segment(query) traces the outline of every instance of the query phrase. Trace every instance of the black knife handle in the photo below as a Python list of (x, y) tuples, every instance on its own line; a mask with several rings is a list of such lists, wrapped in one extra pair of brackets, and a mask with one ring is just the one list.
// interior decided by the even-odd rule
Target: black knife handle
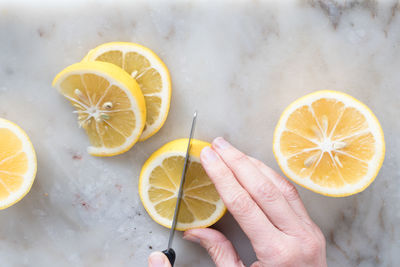
[(171, 264), (171, 266), (174, 266), (175, 258), (176, 260), (176, 255), (175, 251), (171, 248), (167, 249), (161, 252), (164, 253), (167, 257), (168, 259)]

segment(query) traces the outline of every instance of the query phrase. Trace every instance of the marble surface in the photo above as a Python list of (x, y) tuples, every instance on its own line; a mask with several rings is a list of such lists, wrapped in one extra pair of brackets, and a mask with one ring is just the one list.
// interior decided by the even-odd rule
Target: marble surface
[[(273, 130), (281, 112), (290, 102), (307, 93), (321, 89), (332, 89), (347, 92), (369, 105), (380, 120), (385, 133), (387, 148), (386, 159), (377, 179), (367, 190), (355, 196), (337, 199), (324, 197), (301, 188), (300, 193), (312, 217), (322, 229), (327, 239), (327, 254), (329, 266), (398, 266), (400, 262), (400, 170), (400, 127), (398, 117), (400, 102), (400, 3), (396, 1), (309, 0), (283, 1), (110, 1), (46, 1), (0, 0), (0, 116), (20, 124), (31, 137), (38, 155), (38, 174), (31, 192), (16, 205), (0, 212), (0, 266), (145, 266), (149, 252), (165, 249), (168, 231), (151, 220), (140, 203), (137, 188), (139, 170), (148, 156), (161, 145), (173, 139), (186, 136), (192, 112), (196, 107), (199, 113), (196, 137), (207, 141), (222, 135), (247, 153), (259, 158), (278, 170), (271, 148)], [(104, 42), (117, 40), (137, 42), (153, 49), (164, 60), (172, 75), (173, 93), (170, 113), (165, 125), (157, 135), (120, 156), (109, 158), (93, 158), (86, 153), (87, 139), (82, 130), (78, 129), (76, 119), (69, 104), (50, 86), (56, 73), (68, 65), (78, 61), (93, 47)], [(212, 262), (201, 247), (182, 240), (179, 233), (174, 242), (178, 256), (176, 266), (213, 266)], [(248, 240), (228, 213), (216, 226), (231, 239), (246, 264), (253, 262), (255, 258)]]

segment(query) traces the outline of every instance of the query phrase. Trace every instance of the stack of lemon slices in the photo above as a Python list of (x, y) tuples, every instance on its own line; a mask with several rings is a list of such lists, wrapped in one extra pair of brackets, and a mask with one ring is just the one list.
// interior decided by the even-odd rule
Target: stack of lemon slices
[(168, 114), (171, 95), (171, 82), (168, 70), (159, 57), (149, 49), (138, 44), (123, 42), (113, 42), (101, 45), (90, 51), (81, 62), (72, 65), (66, 68), (55, 77), (53, 84), (66, 99), (75, 107), (78, 118), (79, 126), (85, 130), (89, 138), (91, 145), (87, 148), (90, 154), (96, 156), (113, 156), (127, 151), (138, 141), (144, 141), (153, 135), (163, 126)]

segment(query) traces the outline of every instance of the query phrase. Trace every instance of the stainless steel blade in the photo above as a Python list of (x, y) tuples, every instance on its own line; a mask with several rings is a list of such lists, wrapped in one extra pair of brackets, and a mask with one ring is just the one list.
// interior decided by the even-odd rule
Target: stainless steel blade
[(192, 124), (189, 137), (187, 149), (181, 179), (177, 197), (177, 201), (176, 204), (172, 223), (169, 238), (168, 245), (168, 249), (170, 249), (172, 244), (172, 242), (174, 235), (177, 222), (177, 218), (178, 216), (181, 199), (183, 191), (183, 187), (184, 183), (189, 160), (189, 154), (191, 145), (191, 141), (193, 136), (196, 122), (197, 115), (197, 111), (196, 111), (193, 116)]

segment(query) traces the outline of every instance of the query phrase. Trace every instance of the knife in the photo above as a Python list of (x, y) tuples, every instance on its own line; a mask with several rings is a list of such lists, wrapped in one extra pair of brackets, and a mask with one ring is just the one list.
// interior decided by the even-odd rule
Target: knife
[(189, 154), (191, 146), (191, 142), (194, 132), (197, 116), (197, 111), (195, 111), (193, 117), (192, 123), (190, 131), (184, 164), (179, 188), (177, 198), (173, 219), (170, 231), (167, 249), (163, 251), (162, 251), (167, 257), (172, 266), (173, 266), (176, 258), (176, 254), (174, 250), (172, 248), (172, 243), (176, 227), (179, 210), (181, 200), (182, 196), (186, 173), (189, 161)]

